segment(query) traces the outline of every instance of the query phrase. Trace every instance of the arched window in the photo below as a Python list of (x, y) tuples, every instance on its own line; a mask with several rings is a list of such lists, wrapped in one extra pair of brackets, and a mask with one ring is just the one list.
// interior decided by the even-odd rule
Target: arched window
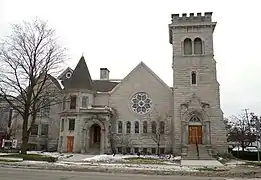
[(147, 133), (147, 127), (148, 129), (147, 125), (147, 121), (143, 121), (143, 133)]
[(192, 84), (196, 84), (197, 82), (197, 75), (195, 71), (192, 71), (191, 76), (191, 82)]
[(192, 55), (192, 43), (191, 39), (187, 38), (184, 40), (184, 54), (187, 55)]
[(119, 121), (118, 124), (118, 133), (122, 133), (122, 121)]
[(139, 122), (137, 121), (135, 121), (135, 133), (139, 133)]
[(128, 121), (126, 125), (126, 133), (129, 134), (130, 134), (131, 130), (131, 123)]
[(160, 134), (164, 134), (165, 132), (165, 123), (166, 122), (162, 121), (160, 123)]
[(155, 134), (156, 134), (157, 130), (155, 129), (157, 129), (157, 125), (155, 121), (153, 121), (151, 125), (152, 127), (152, 133)]
[(196, 38), (194, 41), (194, 54), (200, 55), (201, 53), (202, 55), (202, 40), (200, 38)]

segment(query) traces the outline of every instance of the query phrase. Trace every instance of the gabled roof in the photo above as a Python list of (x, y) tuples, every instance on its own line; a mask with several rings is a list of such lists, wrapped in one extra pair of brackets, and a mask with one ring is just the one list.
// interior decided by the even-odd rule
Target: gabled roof
[(164, 86), (168, 89), (169, 89), (170, 92), (172, 92), (171, 88), (160, 78), (142, 61), (126, 76), (114, 89), (112, 89), (111, 93), (113, 93), (116, 89), (120, 87), (123, 82), (124, 84), (124, 80), (125, 82), (128, 78), (129, 77), (136, 71), (141, 67), (142, 67), (146, 70), (154, 77)]
[(48, 78), (52, 81), (59, 90), (63, 89), (62, 88), (60, 84), (56, 78), (49, 74), (48, 73)]
[(69, 72), (73, 73), (73, 70), (69, 67), (68, 67), (57, 77), (59, 80), (63, 80), (61, 79), (67, 74), (65, 73)]
[(89, 72), (89, 70), (85, 61), (84, 57), (82, 56), (79, 61), (75, 69), (74, 70), (72, 75), (68, 82), (67, 86), (66, 84), (66, 89), (82, 89), (93, 90), (93, 88), (91, 76)]

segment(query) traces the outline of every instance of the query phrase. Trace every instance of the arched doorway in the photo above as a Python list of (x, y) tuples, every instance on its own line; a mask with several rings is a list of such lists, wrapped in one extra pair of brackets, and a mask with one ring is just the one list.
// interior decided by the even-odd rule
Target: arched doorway
[(188, 134), (188, 143), (191, 144), (202, 144), (203, 142), (203, 131), (201, 122), (200, 118), (196, 115), (194, 115), (190, 118), (189, 122), (188, 131), (189, 136)]
[(94, 149), (98, 149), (100, 148), (101, 140), (101, 127), (97, 124), (93, 124), (90, 129), (90, 148)]

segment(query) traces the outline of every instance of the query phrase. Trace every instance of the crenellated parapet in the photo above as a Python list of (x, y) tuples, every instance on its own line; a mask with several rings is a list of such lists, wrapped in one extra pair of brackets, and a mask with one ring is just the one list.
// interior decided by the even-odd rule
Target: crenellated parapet
[(197, 14), (192, 13), (186, 14), (188, 13), (177, 14), (173, 14), (171, 15), (172, 19), (172, 23), (176, 23), (193, 22), (211, 22), (212, 20), (212, 12), (205, 12), (203, 16), (202, 13), (195, 13)]

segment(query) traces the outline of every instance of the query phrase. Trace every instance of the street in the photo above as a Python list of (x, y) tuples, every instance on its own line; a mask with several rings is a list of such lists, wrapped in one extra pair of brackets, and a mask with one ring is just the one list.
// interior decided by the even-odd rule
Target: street
[(54, 170), (56, 171), (46, 170), (25, 169), (11, 168), (0, 168), (0, 180), (87, 180), (85, 179), (92, 180), (133, 180), (131, 179), (140, 180), (159, 180), (163, 179), (168, 180), (239, 180), (242, 178), (220, 178), (200, 177), (196, 177), (174, 176), (157, 176), (149, 175), (127, 174), (120, 174), (88, 172), (78, 172), (60, 171)]

